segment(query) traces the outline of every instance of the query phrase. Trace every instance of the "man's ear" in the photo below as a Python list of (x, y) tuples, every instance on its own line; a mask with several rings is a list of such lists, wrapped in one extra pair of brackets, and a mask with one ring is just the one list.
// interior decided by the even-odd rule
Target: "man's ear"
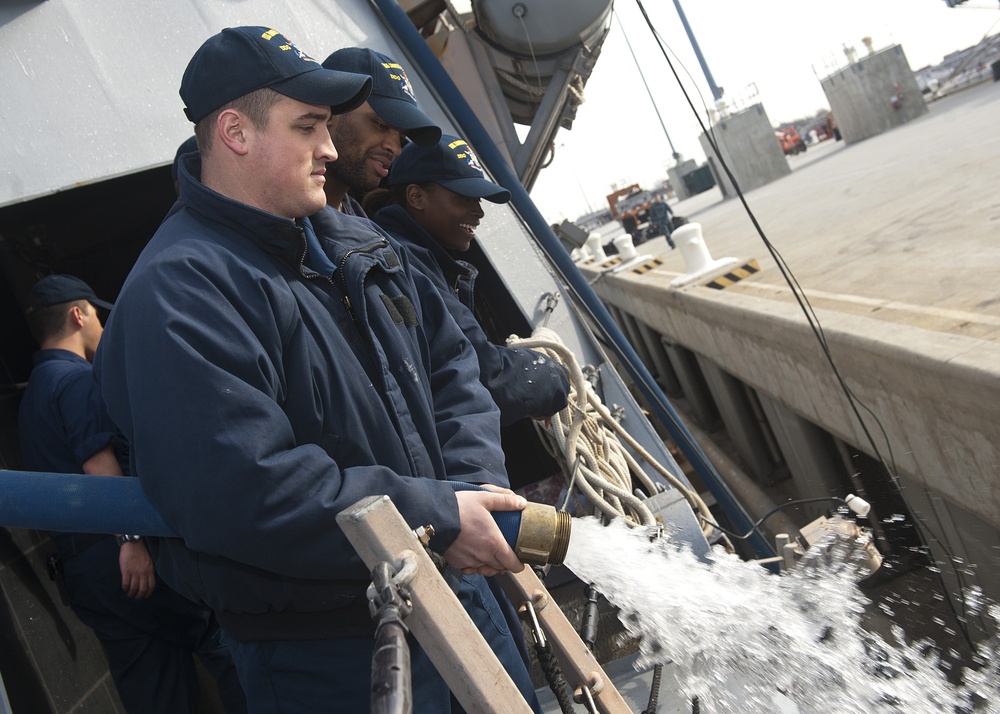
[(67, 312), (65, 325), (73, 328), (74, 329), (79, 329), (83, 326), (85, 315), (84, 309), (77, 305), (73, 305)]
[(426, 193), (422, 187), (416, 184), (409, 184), (405, 190), (405, 195), (407, 203), (416, 210), (424, 210), (426, 206)]
[(247, 144), (248, 120), (240, 113), (233, 109), (228, 109), (221, 112), (217, 118), (216, 127), (218, 138), (224, 145), (238, 155), (245, 155), (250, 150)]

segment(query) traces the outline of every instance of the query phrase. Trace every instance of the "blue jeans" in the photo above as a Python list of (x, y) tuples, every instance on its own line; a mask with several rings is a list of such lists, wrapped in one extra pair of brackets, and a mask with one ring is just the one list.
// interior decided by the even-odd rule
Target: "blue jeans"
[[(373, 639), (369, 637), (310, 641), (237, 642), (227, 637), (247, 699), (249, 714), (330, 714), (337, 712), (365, 714), (370, 711), (371, 663)], [(409, 635), (413, 694), (413, 712), (450, 713), (450, 693), (446, 685), (416, 641)]]
[[(333, 712), (366, 713), (370, 711), (371, 664), (373, 641), (370, 637), (307, 641), (239, 642), (226, 635), (225, 640), (229, 646), (247, 697), (249, 714), (316, 714)], [(536, 712), (540, 711), (525, 663), (507, 623), (503, 610), (482, 576), (464, 576), (458, 594), (460, 601), (522, 693)], [(462, 711), (452, 700), (448, 687), (414, 637), (409, 634), (413, 712), (423, 714), (450, 714)]]
[(218, 627), (210, 610), (183, 597), (157, 578), (153, 595), (144, 599), (129, 598), (121, 588), (121, 575), (118, 562), (119, 547), (110, 536), (71, 557), (63, 556), (63, 573), (72, 608), (82, 622), (93, 630), (104, 647), (111, 675), (126, 710), (146, 714), (193, 714), (199, 711), (199, 687), (193, 655), (197, 654), (203, 665), (216, 679), (220, 696), (228, 714), (238, 714), (246, 711), (244, 698), (230, 654), (218, 641)]
[[(478, 576), (464, 576), (458, 594), (459, 600), (486, 641), (525, 699), (537, 714), (542, 712), (530, 678), (527, 653), (520, 624), (513, 607), (494, 580)], [(453, 712), (463, 711), (455, 701)]]

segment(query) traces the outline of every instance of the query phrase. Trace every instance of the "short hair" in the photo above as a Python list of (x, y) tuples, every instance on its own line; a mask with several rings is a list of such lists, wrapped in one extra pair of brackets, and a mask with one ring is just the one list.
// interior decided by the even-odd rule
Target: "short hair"
[(35, 309), (27, 317), (28, 327), (33, 337), (39, 345), (50, 339), (61, 336), (65, 330), (66, 316), (71, 307), (78, 306), (86, 314), (90, 314), (91, 306), (88, 300), (82, 299), (68, 302), (59, 303)]
[(265, 87), (242, 96), (218, 108), (197, 122), (195, 126), (195, 133), (200, 154), (204, 157), (211, 151), (212, 142), (214, 138), (214, 128), (218, 117), (224, 110), (233, 109), (243, 114), (256, 127), (261, 129), (266, 128), (269, 120), (271, 108), (286, 97), (271, 88)]

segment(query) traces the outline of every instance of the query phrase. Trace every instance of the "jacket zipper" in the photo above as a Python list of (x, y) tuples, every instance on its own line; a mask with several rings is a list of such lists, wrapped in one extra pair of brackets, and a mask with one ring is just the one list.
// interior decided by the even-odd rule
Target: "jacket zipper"
[(379, 248), (387, 246), (388, 242), (384, 240), (379, 241), (362, 247), (349, 250), (340, 259), (337, 272), (340, 277), (340, 285), (342, 293), (342, 300), (354, 319), (358, 320), (354, 312), (348, 294), (348, 288), (346, 274), (344, 267), (348, 259), (355, 253), (369, 253)]
[[(373, 367), (379, 365), (374, 344), (362, 326), (351, 304), (348, 294), (348, 285), (344, 268), (349, 257), (356, 253), (369, 253), (375, 250), (389, 245), (388, 241), (383, 239), (362, 247), (349, 250), (342, 256), (338, 264), (337, 271), (340, 275), (339, 284), (329, 276), (316, 276), (326, 280), (335, 289), (342, 293), (342, 300), (361, 338), (367, 345), (369, 352), (369, 358)], [(395, 408), (389, 408), (389, 413), (397, 431), (401, 436), (401, 442), (410, 464), (415, 464), (415, 459), (403, 435), (403, 431), (399, 421), (399, 416)], [(308, 249), (307, 243), (300, 261), (300, 275), (303, 267)], [(365, 368), (366, 374), (369, 369)]]
[[(348, 293), (348, 286), (344, 267), (348, 258), (355, 253), (369, 253), (379, 248), (387, 246), (388, 242), (383, 239), (362, 247), (351, 249), (342, 256), (337, 267), (337, 272), (340, 276), (340, 286), (329, 276), (316, 274), (331, 284), (332, 287), (340, 287), (341, 299), (356, 324), (357, 316), (354, 311)], [(299, 232), (303, 242), (303, 249), (299, 261), (299, 274), (308, 279), (316, 279), (311, 276), (307, 276), (302, 273), (308, 252), (308, 243), (305, 238), (305, 230), (299, 227)]]

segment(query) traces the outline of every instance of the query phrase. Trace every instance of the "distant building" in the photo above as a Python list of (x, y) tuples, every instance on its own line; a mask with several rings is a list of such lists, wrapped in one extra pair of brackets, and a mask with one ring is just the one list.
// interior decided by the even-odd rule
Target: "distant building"
[(925, 96), (941, 94), (992, 78), (992, 65), (1000, 59), (1000, 33), (985, 38), (977, 45), (946, 55), (939, 65), (923, 67), (914, 73), (919, 87)]

